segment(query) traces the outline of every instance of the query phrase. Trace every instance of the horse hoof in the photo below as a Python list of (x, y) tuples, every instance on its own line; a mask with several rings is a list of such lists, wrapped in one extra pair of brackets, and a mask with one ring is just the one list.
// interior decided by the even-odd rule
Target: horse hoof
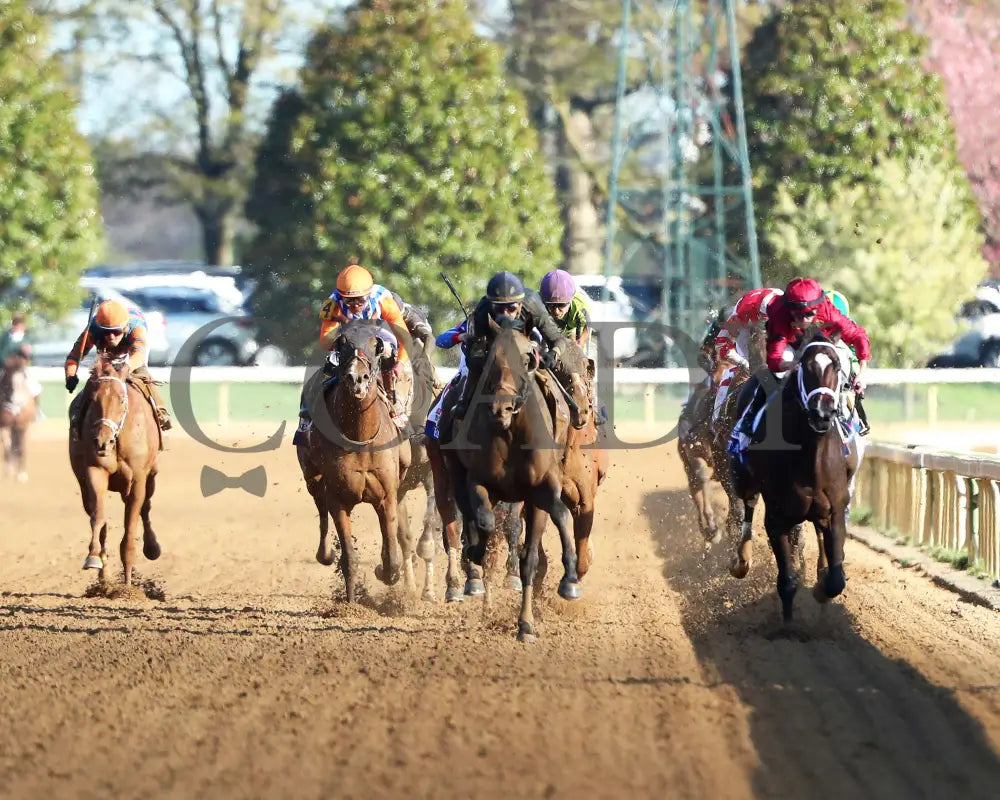
[(506, 580), (507, 589), (517, 592), (523, 591), (523, 585), (520, 576), (509, 574)]
[(818, 603), (823, 604), (827, 603), (830, 599), (825, 592), (824, 585), (818, 582), (813, 586), (812, 593), (813, 597)]
[(387, 585), (391, 586), (397, 584), (400, 578), (400, 570), (391, 571), (385, 569), (383, 565), (380, 564), (375, 566), (375, 574), (377, 579)]
[(325, 566), (329, 566), (333, 565), (335, 558), (333, 551), (325, 551), (322, 546), (316, 551), (316, 560), (321, 564)]
[(533, 644), (537, 642), (537, 637), (530, 624), (522, 622), (518, 626), (517, 641), (526, 644)]
[(571, 582), (565, 579), (560, 581), (558, 589), (559, 596), (567, 600), (574, 600), (580, 598), (582, 591), (579, 582)]
[(463, 601), (464, 597), (462, 589), (456, 586), (449, 586), (446, 591), (445, 598), (446, 602), (452, 603)]
[(83, 567), (84, 570), (89, 569), (96, 569), (101, 570), (104, 566), (102, 559), (98, 556), (89, 555), (85, 560)]
[(732, 577), (739, 579), (745, 578), (749, 572), (750, 568), (750, 562), (740, 561), (739, 557), (734, 557), (729, 567), (729, 571)]
[(485, 594), (485, 586), (482, 579), (475, 578), (471, 578), (466, 581), (464, 592), (465, 596), (479, 596)]
[(161, 548), (158, 542), (153, 541), (144, 545), (143, 552), (144, 556), (149, 560), (153, 561), (158, 559), (161, 554)]
[(433, 591), (429, 587), (422, 592), (421, 596), (421, 600), (425, 602), (434, 602), (436, 599)]

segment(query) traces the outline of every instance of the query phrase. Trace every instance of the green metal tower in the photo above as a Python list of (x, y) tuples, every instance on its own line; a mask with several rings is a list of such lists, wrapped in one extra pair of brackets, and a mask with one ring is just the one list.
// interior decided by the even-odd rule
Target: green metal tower
[(658, 310), (659, 321), (700, 337), (708, 309), (730, 302), (738, 289), (761, 286), (734, 5), (738, 0), (623, 0), (604, 263), (605, 274), (662, 275), (664, 300)]

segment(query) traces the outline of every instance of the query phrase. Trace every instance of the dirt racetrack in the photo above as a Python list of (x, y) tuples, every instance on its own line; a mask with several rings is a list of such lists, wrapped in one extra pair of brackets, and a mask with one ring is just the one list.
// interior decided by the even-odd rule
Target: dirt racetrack
[[(373, 578), (379, 544), (372, 510), (355, 512), (369, 603), (348, 609), (332, 602), (341, 585), (338, 571), (315, 563), (316, 519), (289, 445), (261, 455), (223, 454), (175, 435), (164, 457), (152, 515), (164, 552), (159, 561), (138, 564), (146, 594), (122, 600), (86, 596), (96, 573), (80, 571), (90, 534), (61, 439), (31, 442), (31, 482), (3, 485), (0, 545), (0, 798), (486, 797), (899, 798), (996, 798), (1000, 784), (1000, 616), (965, 602), (855, 543), (847, 545), (848, 586), (842, 601), (820, 609), (807, 591), (799, 591), (794, 626), (781, 630), (773, 587), (774, 566), (761, 536), (752, 575), (742, 584), (728, 577), (725, 545), (704, 554), (674, 445), (617, 453), (599, 501), (594, 564), (581, 600), (569, 605), (553, 595), (561, 571), (552, 526), (544, 539), (552, 557), (536, 646), (515, 642), (516, 598), (499, 586), (488, 611), (480, 600), (451, 605), (408, 602)], [(204, 499), (198, 488), (203, 463), (234, 476), (264, 463), (269, 489), (262, 499), (231, 488)], [(121, 528), (118, 498), (108, 549), (116, 554)], [(438, 595), (443, 596), (444, 560), (439, 558)]]

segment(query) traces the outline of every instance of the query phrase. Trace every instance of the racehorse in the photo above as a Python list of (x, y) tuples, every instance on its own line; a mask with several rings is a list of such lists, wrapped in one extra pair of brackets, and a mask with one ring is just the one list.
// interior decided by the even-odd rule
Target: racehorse
[[(544, 392), (537, 376), (540, 365), (538, 346), (519, 329), (519, 321), (504, 319), (502, 324), (490, 319), (494, 335), (480, 383), (492, 399), (475, 404), (461, 424), (453, 427), (458, 440), (442, 441), (442, 450), (456, 501), (463, 516), (468, 564), (465, 594), (481, 594), (485, 591), (482, 580), (485, 547), (496, 525), (493, 507), (497, 501), (523, 502), (528, 531), (520, 559), (522, 601), (518, 624), (518, 640), (535, 640), (532, 600), (539, 560), (539, 543), (549, 515), (560, 533), (564, 573), (557, 592), (567, 600), (580, 597), (577, 553), (571, 530), (572, 513), (563, 500), (562, 466), (569, 424), (569, 407), (560, 390), (552, 386), (556, 378), (546, 375), (551, 391)], [(584, 374), (572, 374), (568, 395), (580, 410), (580, 422), (586, 426), (591, 414)], [(448, 430), (451, 422), (449, 413), (442, 416), (442, 429)]]
[(407, 494), (418, 487), (424, 487), (426, 498), (426, 503), (421, 535), (416, 545), (416, 553), (425, 563), (425, 576), (422, 600), (434, 600), (435, 530), (439, 520), (435, 501), (432, 468), (428, 457), (426, 438), (423, 424), (438, 389), (434, 367), (428, 356), (434, 341), (429, 339), (413, 348), (412, 363), (414, 374), (414, 395), (406, 431), (411, 447), (411, 463), (400, 481), (397, 496), (400, 541), (412, 541), (409, 515), (404, 500)]
[(0, 448), (2, 448), (5, 474), (23, 483), (28, 480), (26, 453), (26, 443), (28, 427), (37, 418), (36, 394), (32, 391), (31, 380), (27, 371), (28, 359), (20, 350), (10, 356), (7, 368), (0, 370)]
[[(744, 517), (742, 546), (736, 562), (749, 554), (750, 527), (757, 499), (762, 495), (765, 505), (765, 529), (778, 566), (777, 591), (782, 603), (783, 620), (792, 620), (793, 602), (798, 583), (794, 560), (795, 528), (805, 521), (813, 522), (820, 548), (813, 596), (821, 603), (839, 595), (845, 587), (844, 546), (851, 481), (859, 463), (858, 437), (841, 429), (842, 393), (847, 390), (850, 371), (849, 361), (836, 342), (820, 334), (813, 336), (801, 349), (797, 364), (790, 372), (778, 397), (773, 400), (781, 406), (763, 412), (742, 466), (734, 456), (732, 467), (735, 492), (742, 501)], [(771, 430), (782, 446), (769, 448), (767, 423), (775, 421), (774, 412), (780, 413), (780, 431)]]
[(91, 521), (91, 543), (83, 569), (99, 569), (99, 580), (105, 581), (108, 562), (106, 543), (108, 520), (104, 499), (109, 490), (119, 493), (125, 505), (124, 533), (120, 546), (125, 585), (130, 585), (135, 561), (135, 543), (138, 524), (141, 520), (143, 531), (143, 553), (148, 560), (156, 560), (162, 551), (150, 522), (150, 504), (155, 491), (160, 434), (153, 407), (135, 381), (130, 377), (128, 365), (116, 363), (104, 353), (99, 353), (85, 388), (86, 410), (78, 427), (71, 421), (69, 455), (72, 468), (80, 486), (84, 509)]
[[(314, 422), (304, 443), (296, 445), (298, 459), (307, 488), (319, 513), (320, 542), (315, 556), (322, 565), (332, 565), (336, 557), (328, 534), (329, 516), (333, 517), (341, 548), (340, 566), (345, 580), (347, 603), (357, 601), (357, 566), (351, 530), (350, 513), (360, 503), (372, 504), (378, 517), (382, 538), (382, 562), (375, 570), (377, 578), (388, 585), (396, 584), (402, 574), (407, 591), (415, 591), (412, 557), (415, 545), (410, 534), (399, 523), (400, 490), (406, 480), (412, 457), (410, 438), (400, 434), (392, 420), (390, 406), (379, 385), (380, 363), (386, 348), (377, 320), (357, 319), (344, 324), (334, 344), (329, 361), (337, 381), (332, 391), (307, 396)], [(321, 430), (329, 426), (329, 437)]]
[(696, 386), (682, 409), (678, 424), (678, 451), (687, 478), (689, 490), (697, 512), (699, 528), (706, 541), (716, 544), (721, 540), (721, 531), (715, 518), (709, 490), (709, 482), (714, 473), (713, 436), (711, 429), (712, 394), (709, 386), (703, 383)]

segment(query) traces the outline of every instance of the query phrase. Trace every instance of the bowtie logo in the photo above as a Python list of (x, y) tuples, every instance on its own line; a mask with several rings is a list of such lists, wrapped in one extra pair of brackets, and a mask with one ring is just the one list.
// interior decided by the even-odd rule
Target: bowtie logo
[(237, 477), (231, 477), (208, 466), (203, 466), (200, 479), (201, 491), (204, 497), (216, 494), (227, 488), (240, 488), (249, 493), (258, 497), (263, 497), (266, 492), (267, 479), (265, 467), (259, 466), (250, 470)]

